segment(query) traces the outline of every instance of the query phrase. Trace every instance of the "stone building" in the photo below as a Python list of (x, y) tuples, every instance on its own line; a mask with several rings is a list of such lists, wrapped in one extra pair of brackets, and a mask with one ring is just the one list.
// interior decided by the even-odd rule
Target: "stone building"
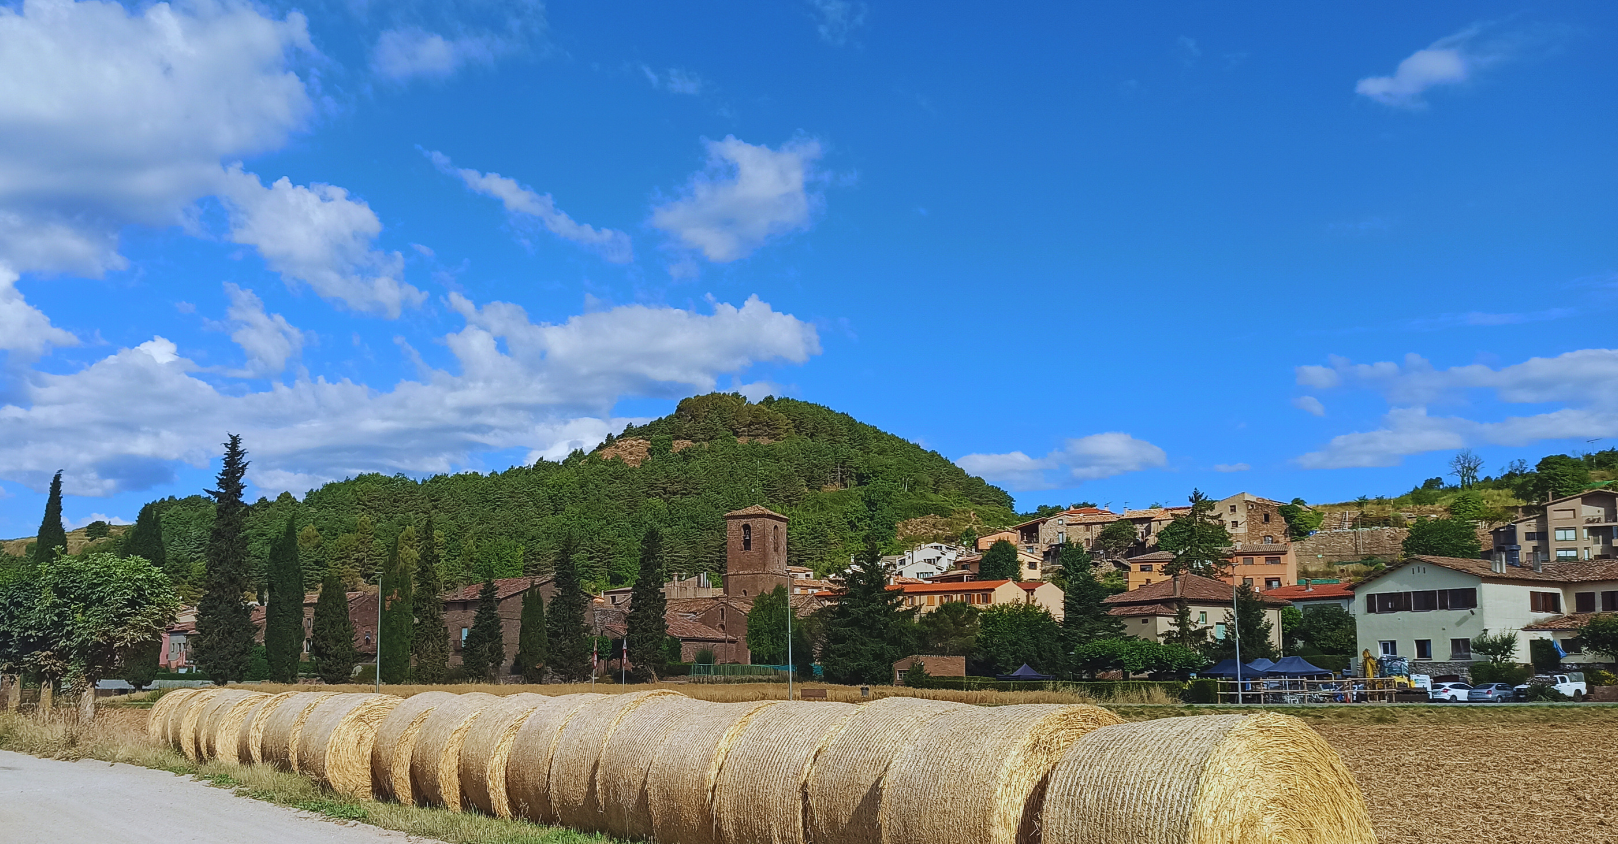
[(1287, 543), (1286, 523), (1279, 510), (1285, 503), (1241, 492), (1218, 501), (1212, 515), (1220, 519), (1230, 536), (1233, 543), (1244, 546)]
[(754, 505), (725, 515), (727, 532), (724, 594), (730, 597), (755, 597), (789, 585), (786, 545), (787, 518), (762, 506)]
[[(495, 580), (497, 600), (497, 611), (501, 621), (505, 663), (500, 669), (499, 674), (509, 673), (518, 648), (523, 597), (530, 588), (539, 589), (547, 605), (555, 597), (557, 590), (551, 577), (534, 577), (504, 578)], [(462, 664), (463, 644), (471, 629), (478, 607), (479, 593), (483, 584), (479, 583), (443, 593), (445, 622), (450, 641), (449, 665), (456, 666)]]

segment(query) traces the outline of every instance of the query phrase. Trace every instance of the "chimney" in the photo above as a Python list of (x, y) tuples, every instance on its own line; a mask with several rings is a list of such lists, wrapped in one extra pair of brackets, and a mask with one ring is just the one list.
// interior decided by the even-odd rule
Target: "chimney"
[[(1497, 574), (1503, 574), (1505, 566), (1504, 560), (1500, 557), (1496, 557), (1491, 560), (1491, 571)], [(1536, 571), (1538, 567), (1538, 563), (1536, 561)]]
[(1304, 583), (1306, 593), (1307, 592), (1312, 591), (1312, 579), (1305, 578)]
[(1534, 558), (1533, 571), (1543, 573), (1543, 562), (1538, 554), (1536, 553)]

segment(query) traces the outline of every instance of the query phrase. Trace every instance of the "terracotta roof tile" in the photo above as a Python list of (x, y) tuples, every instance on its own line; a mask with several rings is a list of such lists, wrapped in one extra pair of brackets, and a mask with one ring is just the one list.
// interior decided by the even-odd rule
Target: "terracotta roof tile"
[(1129, 617), (1136, 616), (1173, 616), (1177, 614), (1177, 609), (1167, 604), (1140, 604), (1136, 605), (1119, 606), (1108, 609), (1108, 615)]
[(921, 583), (892, 585), (888, 586), (888, 590), (901, 590), (906, 594), (929, 594), (970, 591), (989, 591), (1012, 581), (1006, 580), (984, 580), (986, 581), (951, 582), (935, 583), (931, 582)]
[(1578, 629), (1595, 617), (1610, 613), (1573, 613), (1546, 619), (1523, 626), (1522, 630), (1570, 631)]
[(1168, 551), (1155, 551), (1133, 557), (1127, 558), (1125, 562), (1134, 563), (1140, 563), (1163, 562), (1172, 561), (1174, 557), (1173, 553)]
[(1524, 582), (1569, 583), (1608, 580), (1618, 580), (1618, 560), (1578, 560), (1543, 563), (1541, 571), (1536, 571), (1530, 566), (1505, 566), (1503, 572), (1495, 572), (1490, 560), (1419, 555), (1414, 556), (1376, 576), (1355, 585), (1357, 589), (1414, 562), (1430, 564), (1473, 575), (1492, 582)]
[[(531, 585), (542, 585), (552, 579), (548, 577), (525, 577), (496, 579), (497, 599), (502, 600), (526, 590)], [(464, 587), (444, 592), (441, 597), (444, 602), (462, 602), (477, 601), (482, 584), (476, 583)]]
[[(1110, 596), (1103, 602), (1119, 605), (1171, 602), (1182, 597), (1190, 601), (1209, 603), (1230, 603), (1234, 597), (1234, 587), (1221, 581), (1185, 573), (1174, 578), (1154, 582), (1124, 593)], [(1281, 605), (1290, 603), (1283, 599), (1269, 597), (1269, 593), (1259, 593), (1260, 599), (1267, 603)]]
[(725, 518), (749, 517), (753, 516), (777, 518), (786, 521), (787, 517), (759, 505), (754, 505), (734, 511), (725, 514)]
[(1292, 601), (1298, 601), (1352, 598), (1354, 595), (1351, 584), (1337, 583), (1335, 584), (1314, 584), (1310, 589), (1300, 585), (1287, 586), (1276, 589), (1267, 590), (1265, 594), (1274, 597), (1281, 598)]

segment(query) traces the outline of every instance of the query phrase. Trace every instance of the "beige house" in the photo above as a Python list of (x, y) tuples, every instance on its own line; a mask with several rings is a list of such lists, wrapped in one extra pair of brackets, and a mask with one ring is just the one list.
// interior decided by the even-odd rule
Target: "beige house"
[(887, 589), (901, 592), (906, 606), (918, 609), (922, 615), (948, 603), (965, 603), (984, 608), (995, 605), (1022, 603), (1040, 605), (1059, 621), (1064, 617), (1064, 594), (1057, 586), (1046, 582), (1032, 581), (992, 580), (985, 581), (974, 580), (959, 582), (904, 583), (892, 585)]
[(1512, 566), (1558, 561), (1612, 558), (1618, 550), (1618, 490), (1591, 490), (1546, 503), (1543, 514), (1531, 516), (1493, 530), (1493, 560)]
[(1286, 524), (1278, 509), (1285, 503), (1241, 492), (1218, 501), (1212, 515), (1221, 520), (1233, 542), (1239, 546), (1253, 546), (1265, 544), (1282, 544), (1287, 542)]
[(1079, 508), (1028, 521), (1012, 528), (1017, 535), (1015, 542), (1019, 550), (1039, 557), (1046, 562), (1054, 562), (1057, 550), (1062, 544), (1072, 542), (1093, 553), (1101, 550), (1096, 543), (1098, 535), (1108, 526), (1120, 520), (1132, 522), (1136, 529), (1138, 551), (1156, 547), (1157, 536), (1173, 519), (1177, 511), (1185, 508), (1152, 508), (1140, 510), (1127, 510), (1121, 514), (1098, 508)]
[[(1104, 599), (1110, 605), (1109, 613), (1123, 621), (1125, 634), (1160, 643), (1171, 630), (1182, 600), (1190, 610), (1192, 622), (1198, 627), (1207, 629), (1211, 638), (1219, 640), (1224, 638), (1235, 593), (1234, 587), (1227, 583), (1194, 575), (1185, 574), (1169, 579), (1159, 580), (1148, 585)], [(1280, 599), (1261, 596), (1266, 606), (1266, 615), (1271, 624), (1271, 640), (1278, 649), (1282, 644), (1281, 609), (1290, 602)]]

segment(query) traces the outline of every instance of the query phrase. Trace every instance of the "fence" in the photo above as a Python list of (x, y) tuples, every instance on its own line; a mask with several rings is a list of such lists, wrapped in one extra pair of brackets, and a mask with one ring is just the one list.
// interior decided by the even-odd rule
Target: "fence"
[(1340, 680), (1273, 679), (1247, 680), (1219, 680), (1219, 703), (1285, 704), (1326, 703), (1394, 702), (1397, 688), (1393, 677), (1376, 678), (1351, 678)]
[(691, 664), (690, 681), (696, 683), (786, 682), (791, 669), (789, 666), (727, 664)]

